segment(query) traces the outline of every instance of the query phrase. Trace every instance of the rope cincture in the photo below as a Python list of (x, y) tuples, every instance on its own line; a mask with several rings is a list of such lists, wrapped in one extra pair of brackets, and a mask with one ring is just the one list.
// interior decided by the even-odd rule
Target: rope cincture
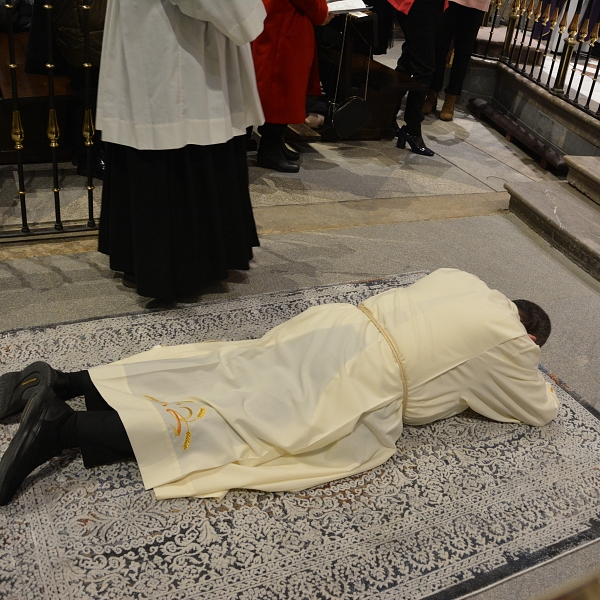
[(408, 387), (406, 374), (401, 356), (391, 337), (376, 319), (373, 314), (365, 305), (361, 303), (356, 307), (363, 312), (376, 327), (388, 344), (392, 352), (400, 370), (403, 388), (403, 415), (405, 414), (408, 398)]

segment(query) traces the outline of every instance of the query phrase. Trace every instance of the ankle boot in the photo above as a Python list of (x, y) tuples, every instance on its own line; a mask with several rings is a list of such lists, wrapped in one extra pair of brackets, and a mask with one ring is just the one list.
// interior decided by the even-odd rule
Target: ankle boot
[(299, 172), (299, 166), (286, 158), (283, 148), (284, 144), (284, 136), (286, 125), (276, 124), (268, 122), (258, 128), (261, 138), (257, 154), (257, 166), (282, 172), (295, 173)]
[(288, 161), (298, 161), (300, 158), (300, 153), (297, 152), (291, 149), (284, 143), (283, 142), (282, 148), (284, 156)]
[(429, 88), (421, 113), (422, 112), (423, 115), (427, 115), (431, 113), (437, 109), (437, 104), (438, 92)]
[(440, 119), (444, 121), (449, 121), (453, 120), (453, 116), (456, 102), (458, 95), (446, 94), (445, 97), (444, 103), (440, 112)]

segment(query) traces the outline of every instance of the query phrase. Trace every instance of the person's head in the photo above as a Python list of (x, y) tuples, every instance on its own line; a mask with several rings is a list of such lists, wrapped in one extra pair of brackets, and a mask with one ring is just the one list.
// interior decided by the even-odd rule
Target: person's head
[(551, 332), (551, 322), (547, 313), (538, 305), (530, 301), (522, 299), (512, 301), (517, 306), (521, 322), (524, 326), (527, 332), (531, 338), (538, 346), (542, 347), (546, 342)]

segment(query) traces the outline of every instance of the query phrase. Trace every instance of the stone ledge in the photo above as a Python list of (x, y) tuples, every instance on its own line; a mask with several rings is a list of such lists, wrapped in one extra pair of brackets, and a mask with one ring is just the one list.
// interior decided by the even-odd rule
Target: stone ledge
[(565, 162), (569, 167), (567, 178), (568, 182), (596, 203), (600, 205), (600, 157), (592, 156), (577, 156), (567, 155), (563, 157)]
[[(561, 98), (549, 92), (542, 86), (532, 81), (501, 62), (497, 62), (496, 67), (498, 74), (497, 85), (494, 95), (496, 101), (500, 89), (511, 89), (515, 94), (516, 98), (513, 108), (512, 115), (520, 119), (524, 104), (528, 102), (539, 111), (551, 114), (555, 121), (591, 144), (596, 147), (600, 147), (600, 120), (590, 115)], [(532, 123), (531, 127), (535, 132), (535, 127)], [(511, 107), (504, 107), (510, 110)]]
[(600, 207), (567, 183), (543, 181), (517, 184), (504, 184), (510, 195), (509, 209), (571, 260), (595, 278), (600, 281)]
[(268, 207), (254, 207), (254, 213), (259, 235), (321, 230), (434, 220), (484, 216), (495, 214), (508, 210), (509, 195), (505, 192), (482, 192), (484, 193), (395, 198), (379, 198), (306, 205), (300, 204), (281, 205)]

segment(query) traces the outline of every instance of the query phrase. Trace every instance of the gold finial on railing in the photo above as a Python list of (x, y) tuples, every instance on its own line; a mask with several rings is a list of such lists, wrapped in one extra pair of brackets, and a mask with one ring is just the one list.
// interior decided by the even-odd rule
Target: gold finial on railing
[(542, 15), (543, 1), (544, 0), (538, 0), (538, 2), (535, 8), (533, 16), (534, 20), (534, 22), (539, 23)]
[(575, 13), (573, 17), (569, 26), (568, 31), (569, 40), (574, 39), (575, 39), (576, 36), (579, 29), (579, 25), (580, 15), (579, 13)]
[[(559, 33), (562, 34), (566, 28), (567, 24), (567, 11), (565, 10), (562, 17), (558, 27)], [(578, 19), (578, 14), (577, 17)]]
[(92, 114), (92, 110), (88, 108), (85, 111), (84, 121), (82, 131), (85, 141), (85, 146), (93, 146), (93, 138), (95, 134), (95, 128)]
[[(558, 21), (559, 12), (559, 8), (555, 7), (552, 13), (552, 15), (550, 21), (550, 30), (554, 29)], [(549, 4), (548, 9), (551, 8)]]
[(547, 24), (550, 18), (551, 5), (549, 3), (544, 10), (544, 11), (541, 18), (541, 23), (544, 27)]
[(55, 109), (49, 109), (49, 115), (47, 132), (47, 136), (50, 141), (50, 148), (57, 148), (59, 144), (60, 132), (56, 111)]
[(525, 12), (528, 20), (531, 19), (534, 14), (534, 10), (535, 0), (530, 0), (530, 1)]
[(599, 38), (600, 34), (600, 22), (597, 22), (592, 31), (589, 37), (589, 42), (590, 46), (594, 46), (594, 45)]
[(586, 18), (579, 32), (579, 42), (584, 43), (588, 35), (589, 29), (589, 18)]
[(514, 0), (513, 9), (517, 17), (519, 17), (522, 15), (524, 7), (526, 0)]
[(12, 111), (12, 120), (11, 137), (15, 145), (15, 150), (22, 150), (23, 148), (24, 132), (21, 120), (20, 112), (18, 109)]

